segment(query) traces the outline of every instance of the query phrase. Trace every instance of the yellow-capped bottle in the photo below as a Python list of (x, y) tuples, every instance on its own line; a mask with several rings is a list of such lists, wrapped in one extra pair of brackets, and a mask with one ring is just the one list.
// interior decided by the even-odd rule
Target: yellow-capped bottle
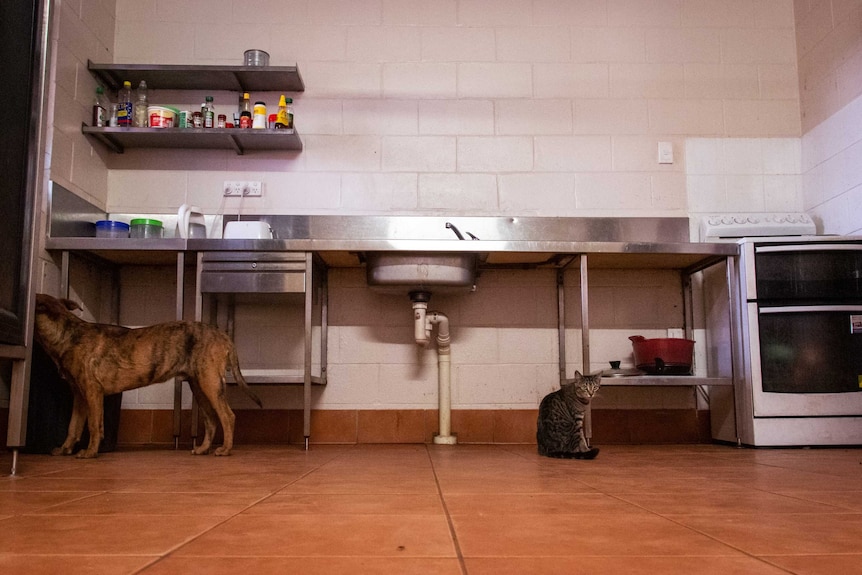
[(293, 129), (293, 121), (292, 98), (287, 98), (283, 95), (281, 95), (279, 102), (275, 125), (275, 129)]

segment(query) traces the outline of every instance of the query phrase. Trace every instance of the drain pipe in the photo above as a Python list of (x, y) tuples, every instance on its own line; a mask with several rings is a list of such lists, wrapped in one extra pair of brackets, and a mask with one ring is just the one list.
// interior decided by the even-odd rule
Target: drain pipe
[(414, 336), (417, 344), (424, 347), (430, 343), (430, 338), (433, 326), (437, 325), (438, 383), (438, 396), (439, 432), (432, 438), (435, 444), (453, 445), (457, 443), (457, 437), (451, 433), (451, 373), (449, 319), (445, 314), (435, 311), (427, 312), (427, 304), (430, 299), (430, 292), (411, 292), (410, 297), (413, 302), (414, 318)]

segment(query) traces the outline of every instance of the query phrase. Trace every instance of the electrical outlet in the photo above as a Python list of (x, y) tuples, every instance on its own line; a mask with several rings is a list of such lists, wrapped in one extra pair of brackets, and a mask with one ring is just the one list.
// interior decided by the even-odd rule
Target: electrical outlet
[(243, 195), (244, 186), (245, 182), (239, 181), (224, 181), (223, 190), (223, 196), (228, 197), (242, 197)]
[(258, 197), (262, 196), (262, 181), (246, 181), (243, 190), (243, 195), (246, 197)]

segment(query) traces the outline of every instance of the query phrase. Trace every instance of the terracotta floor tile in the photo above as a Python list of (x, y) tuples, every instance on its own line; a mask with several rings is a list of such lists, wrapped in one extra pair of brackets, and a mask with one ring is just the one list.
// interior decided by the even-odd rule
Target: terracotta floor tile
[(841, 510), (831, 505), (760, 491), (744, 490), (720, 491), (708, 491), (648, 494), (616, 494), (619, 498), (659, 514), (731, 514), (796, 513), (837, 512)]
[(3, 521), (0, 531), (0, 553), (32, 554), (109, 555), (137, 554), (150, 555), (162, 554), (215, 526), (224, 519), (211, 517), (165, 516), (66, 516), (61, 519), (46, 515), (21, 515)]
[(262, 498), (261, 494), (248, 493), (103, 493), (97, 495), (42, 509), (39, 513), (49, 515), (186, 515), (217, 517), (229, 517), (241, 512)]
[(802, 555), (780, 556), (765, 556), (764, 559), (792, 572), (797, 575), (829, 575), (859, 573), (862, 565), (862, 553), (858, 554), (838, 555)]
[(746, 575), (786, 575), (785, 571), (755, 558), (742, 556), (729, 557), (719, 556), (653, 557), (636, 556), (632, 557), (598, 557), (586, 555), (575, 557), (488, 557), (474, 558), (468, 557), (465, 561), (469, 575), (604, 575), (615, 574), (638, 575), (727, 575), (731, 574)]
[(474, 494), (452, 493), (444, 496), (448, 512), (453, 515), (533, 515), (540, 514), (544, 516), (603, 513), (648, 513), (636, 506), (614, 497), (597, 493), (579, 494), (575, 497), (568, 493), (535, 493), (531, 494), (503, 493), (487, 493), (479, 497)]
[(365, 493), (343, 494), (305, 494), (281, 493), (270, 497), (245, 511), (249, 515), (334, 514), (377, 514), (422, 515), (443, 514), (443, 508), (439, 496), (435, 494), (369, 494)]
[(75, 556), (65, 555), (8, 555), (0, 553), (0, 573), (20, 575), (78, 574), (97, 575), (118, 575), (135, 573), (156, 558), (144, 556), (88, 555), (79, 555)]
[(186, 545), (177, 552), (177, 556), (228, 556), (251, 557), (276, 556), (289, 557), (312, 556), (370, 556), (455, 557), (455, 550), (444, 515), (423, 516), (419, 515), (241, 515), (226, 522)]
[(799, 514), (789, 513), (777, 514), (773, 513), (708, 515), (669, 515), (669, 517), (682, 524), (753, 555), (807, 554), (836, 554), (845, 553), (858, 554), (862, 548), (862, 513), (811, 513)]
[(292, 573), (300, 573), (304, 575), (373, 575), (386, 574), (409, 575), (461, 575), (459, 562), (456, 558), (410, 557), (399, 558), (359, 557), (303, 557), (299, 558), (281, 557), (176, 557), (172, 556), (142, 571), (142, 575), (175, 575), (179, 573), (205, 573), (209, 575), (235, 575), (240, 572), (257, 575), (280, 575)]
[(285, 491), (292, 493), (429, 493), (437, 493), (437, 486), (433, 476), (430, 472), (419, 474), (401, 470), (397, 470), (389, 473), (357, 473), (346, 470), (341, 471), (328, 471), (324, 473), (312, 473), (291, 484)]
[(15, 514), (34, 513), (57, 505), (88, 498), (98, 494), (97, 492), (44, 492), (14, 491), (12, 492), (0, 492), (0, 512), (7, 514)]
[(637, 512), (627, 514), (559, 515), (550, 520), (544, 515), (466, 515), (453, 515), (453, 520), (464, 557), (489, 556), (566, 556), (573, 555), (628, 556), (641, 555), (664, 556), (693, 555), (733, 555), (738, 553), (730, 547), (665, 519), (649, 514)]
[[(21, 454), (18, 477), (0, 476), (0, 573), (206, 573), (411, 573), (455, 575), (662, 573), (835, 575), (854, 572), (862, 561), (862, 486), (862, 449), (743, 449), (714, 445), (608, 445), (594, 461), (562, 461), (539, 457), (531, 445), (374, 445), (297, 446), (238, 446), (231, 458), (197, 457), (171, 449), (123, 449), (92, 460)], [(9, 465), (9, 454), (0, 452), (0, 465)]]
[(795, 491), (783, 491), (782, 489), (781, 493), (787, 496), (807, 501), (816, 502), (848, 510), (857, 511), (862, 512), (862, 491), (807, 491), (803, 492)]

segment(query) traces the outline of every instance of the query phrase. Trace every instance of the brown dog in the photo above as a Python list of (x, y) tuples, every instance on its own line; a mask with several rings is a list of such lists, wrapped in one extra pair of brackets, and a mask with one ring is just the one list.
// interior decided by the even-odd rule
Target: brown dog
[(86, 322), (70, 312), (80, 308), (76, 302), (43, 294), (36, 294), (35, 337), (57, 365), (62, 376), (70, 383), (73, 393), (73, 411), (66, 439), (61, 447), (54, 450), (53, 454), (71, 454), (73, 447), (81, 437), (84, 421), (88, 419), (90, 438), (88, 447), (77, 454), (80, 458), (96, 457), (103, 434), (103, 396), (117, 393), (178, 377), (186, 379), (204, 416), (205, 434), (203, 441), (192, 453), (204, 454), (209, 452), (216, 429), (216, 415), (223, 428), (224, 444), (215, 450), (215, 455), (229, 455), (232, 448), (235, 416), (225, 398), (225, 372), (229, 368), (242, 389), (261, 407), (261, 401), (249, 388), (240, 371), (235, 347), (228, 336), (213, 326), (197, 322), (170, 322), (137, 329)]

